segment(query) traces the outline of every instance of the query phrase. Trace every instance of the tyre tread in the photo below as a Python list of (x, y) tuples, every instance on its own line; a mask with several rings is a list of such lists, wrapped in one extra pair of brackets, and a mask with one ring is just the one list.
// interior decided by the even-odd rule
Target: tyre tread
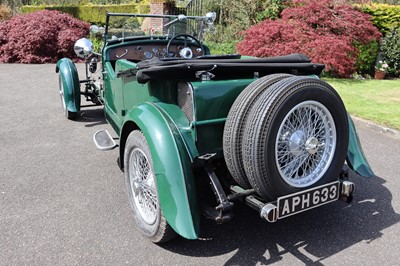
[(242, 142), (245, 124), (250, 112), (251, 107), (256, 101), (260, 95), (272, 85), (282, 80), (294, 76), (289, 74), (271, 74), (273, 75), (268, 75), (254, 81), (243, 90), (236, 99), (231, 108), (228, 114), (224, 129), (223, 138), (223, 148), (225, 161), (228, 169), (235, 181), (241, 186), (246, 189), (251, 188), (251, 186), (246, 175), (243, 164), (242, 155)]

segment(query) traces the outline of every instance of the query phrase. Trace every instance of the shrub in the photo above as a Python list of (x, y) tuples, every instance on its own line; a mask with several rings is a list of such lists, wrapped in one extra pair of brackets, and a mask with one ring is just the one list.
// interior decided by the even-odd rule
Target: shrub
[(400, 5), (376, 4), (365, 4), (363, 5), (357, 5), (358, 8), (365, 13), (370, 14), (373, 18), (373, 24), (378, 28), (381, 33), (385, 34), (393, 28), (400, 28)]
[(209, 41), (206, 42), (208, 48), (210, 49), (211, 54), (215, 55), (228, 54), (233, 54), (236, 52), (235, 45), (236, 47), (236, 42), (230, 42), (220, 43)]
[(103, 46), (104, 42), (104, 38), (102, 32), (94, 33), (91, 32), (88, 39), (92, 42), (93, 46), (93, 48), (94, 52), (101, 53)]
[(59, 59), (63, 57), (74, 57), (73, 45), (76, 40), (88, 34), (89, 30), (89, 24), (83, 22), (76, 19), (69, 15), (56, 11), (51, 11), (45, 10), (23, 15), (18, 15), (5, 22), (0, 24), (0, 62), (13, 63), (55, 63)]
[(2, 4), (1, 6), (0, 4), (0, 22), (4, 20), (7, 20), (11, 18), (12, 16), (12, 10), (7, 6)]
[(356, 68), (360, 74), (372, 74), (373, 72), (377, 56), (378, 56), (379, 48), (379, 42), (377, 41), (372, 41), (369, 43), (365, 44), (357, 42), (354, 42), (355, 47), (358, 49), (359, 53), (356, 60)]
[(209, 38), (216, 43), (230, 43), (239, 41), (242, 37), (240, 33), (266, 17), (274, 17), (278, 11), (278, 7), (275, 5), (268, 8), (271, 2), (282, 2), (279, 0), (234, 0), (236, 1), (228, 0), (208, 0), (206, 1), (201, 1), (201, 6), (204, 11), (215, 11), (217, 14), (216, 29)]
[(381, 35), (377, 29), (373, 26), (369, 15), (365, 14), (353, 9), (348, 5), (334, 5), (332, 0), (303, 0), (293, 1), (292, 6), (282, 11), (280, 19), (274, 20), (266, 20), (250, 28), (244, 32), (244, 40), (238, 43), (237, 48), (241, 54), (262, 57), (283, 55), (291, 53), (303, 53), (310, 57), (314, 62), (324, 63), (326, 66), (326, 71), (334, 76), (343, 77), (349, 77), (356, 69), (356, 60), (360, 52), (354, 44), (368, 44), (379, 39)]
[(264, 21), (262, 20), (269, 19), (277, 19), (284, 8), (286, 8), (288, 3), (286, 0), (268, 0), (262, 7), (262, 11), (259, 12), (256, 18), (257, 22)]
[(381, 47), (384, 57), (387, 62), (389, 66), (388, 73), (393, 75), (397, 75), (397, 77), (400, 73), (400, 30), (398, 29), (393, 29), (392, 31), (388, 32), (382, 41)]

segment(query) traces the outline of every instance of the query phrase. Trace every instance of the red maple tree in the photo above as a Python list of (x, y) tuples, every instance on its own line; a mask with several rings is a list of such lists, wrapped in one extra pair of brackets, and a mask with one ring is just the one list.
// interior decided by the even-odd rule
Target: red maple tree
[(56, 11), (45, 10), (22, 15), (18, 15), (0, 24), (0, 62), (13, 63), (55, 63), (59, 59), (63, 57), (75, 57), (73, 49), (74, 42), (80, 38), (88, 34), (90, 25), (75, 18), (70, 15)]
[(348, 77), (356, 71), (356, 59), (359, 53), (354, 44), (359, 43), (366, 44), (380, 39), (381, 35), (376, 27), (372, 24), (370, 16), (354, 9), (349, 5), (345, 4), (341, 5), (335, 5), (332, 0), (294, 0), (291, 6), (282, 11), (280, 19), (274, 20), (266, 20), (250, 28), (244, 32), (244, 39), (236, 45), (238, 50), (241, 54), (260, 57), (277, 56), (292, 53), (302, 53), (307, 55), (314, 62), (322, 63), (326, 65), (326, 70), (334, 76), (343, 77)]

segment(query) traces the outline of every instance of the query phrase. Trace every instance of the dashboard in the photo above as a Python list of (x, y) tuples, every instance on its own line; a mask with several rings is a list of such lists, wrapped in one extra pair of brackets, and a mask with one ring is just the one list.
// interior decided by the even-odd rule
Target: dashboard
[[(126, 59), (135, 62), (151, 59), (155, 57), (162, 58), (179, 58), (181, 57), (179, 53), (184, 48), (184, 45), (179, 45), (171, 44), (169, 50), (169, 56), (167, 56), (167, 51), (166, 44), (142, 43), (144, 44), (140, 44), (130, 45), (114, 48), (109, 51), (110, 60)], [(193, 58), (203, 55), (203, 49), (195, 45), (188, 44), (187, 47), (191, 50), (193, 54)]]

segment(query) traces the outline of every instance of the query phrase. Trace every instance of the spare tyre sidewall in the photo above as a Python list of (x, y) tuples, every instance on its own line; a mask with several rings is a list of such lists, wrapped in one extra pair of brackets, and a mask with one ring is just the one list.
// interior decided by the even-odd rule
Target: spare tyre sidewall
[[(264, 149), (266, 161), (264, 162), (269, 170), (268, 175), (272, 188), (278, 196), (284, 195), (300, 191), (308, 188), (318, 186), (336, 180), (341, 170), (346, 156), (348, 141), (348, 124), (346, 111), (342, 102), (337, 94), (321, 88), (316, 85), (308, 85), (298, 89), (283, 99), (273, 117), (266, 136), (267, 137), (266, 146)], [(306, 101), (315, 101), (320, 103), (326, 107), (333, 118), (336, 129), (336, 146), (332, 160), (326, 171), (318, 181), (311, 185), (305, 188), (300, 188), (289, 185), (283, 178), (279, 172), (276, 161), (276, 140), (280, 126), (288, 113), (297, 105)]]

